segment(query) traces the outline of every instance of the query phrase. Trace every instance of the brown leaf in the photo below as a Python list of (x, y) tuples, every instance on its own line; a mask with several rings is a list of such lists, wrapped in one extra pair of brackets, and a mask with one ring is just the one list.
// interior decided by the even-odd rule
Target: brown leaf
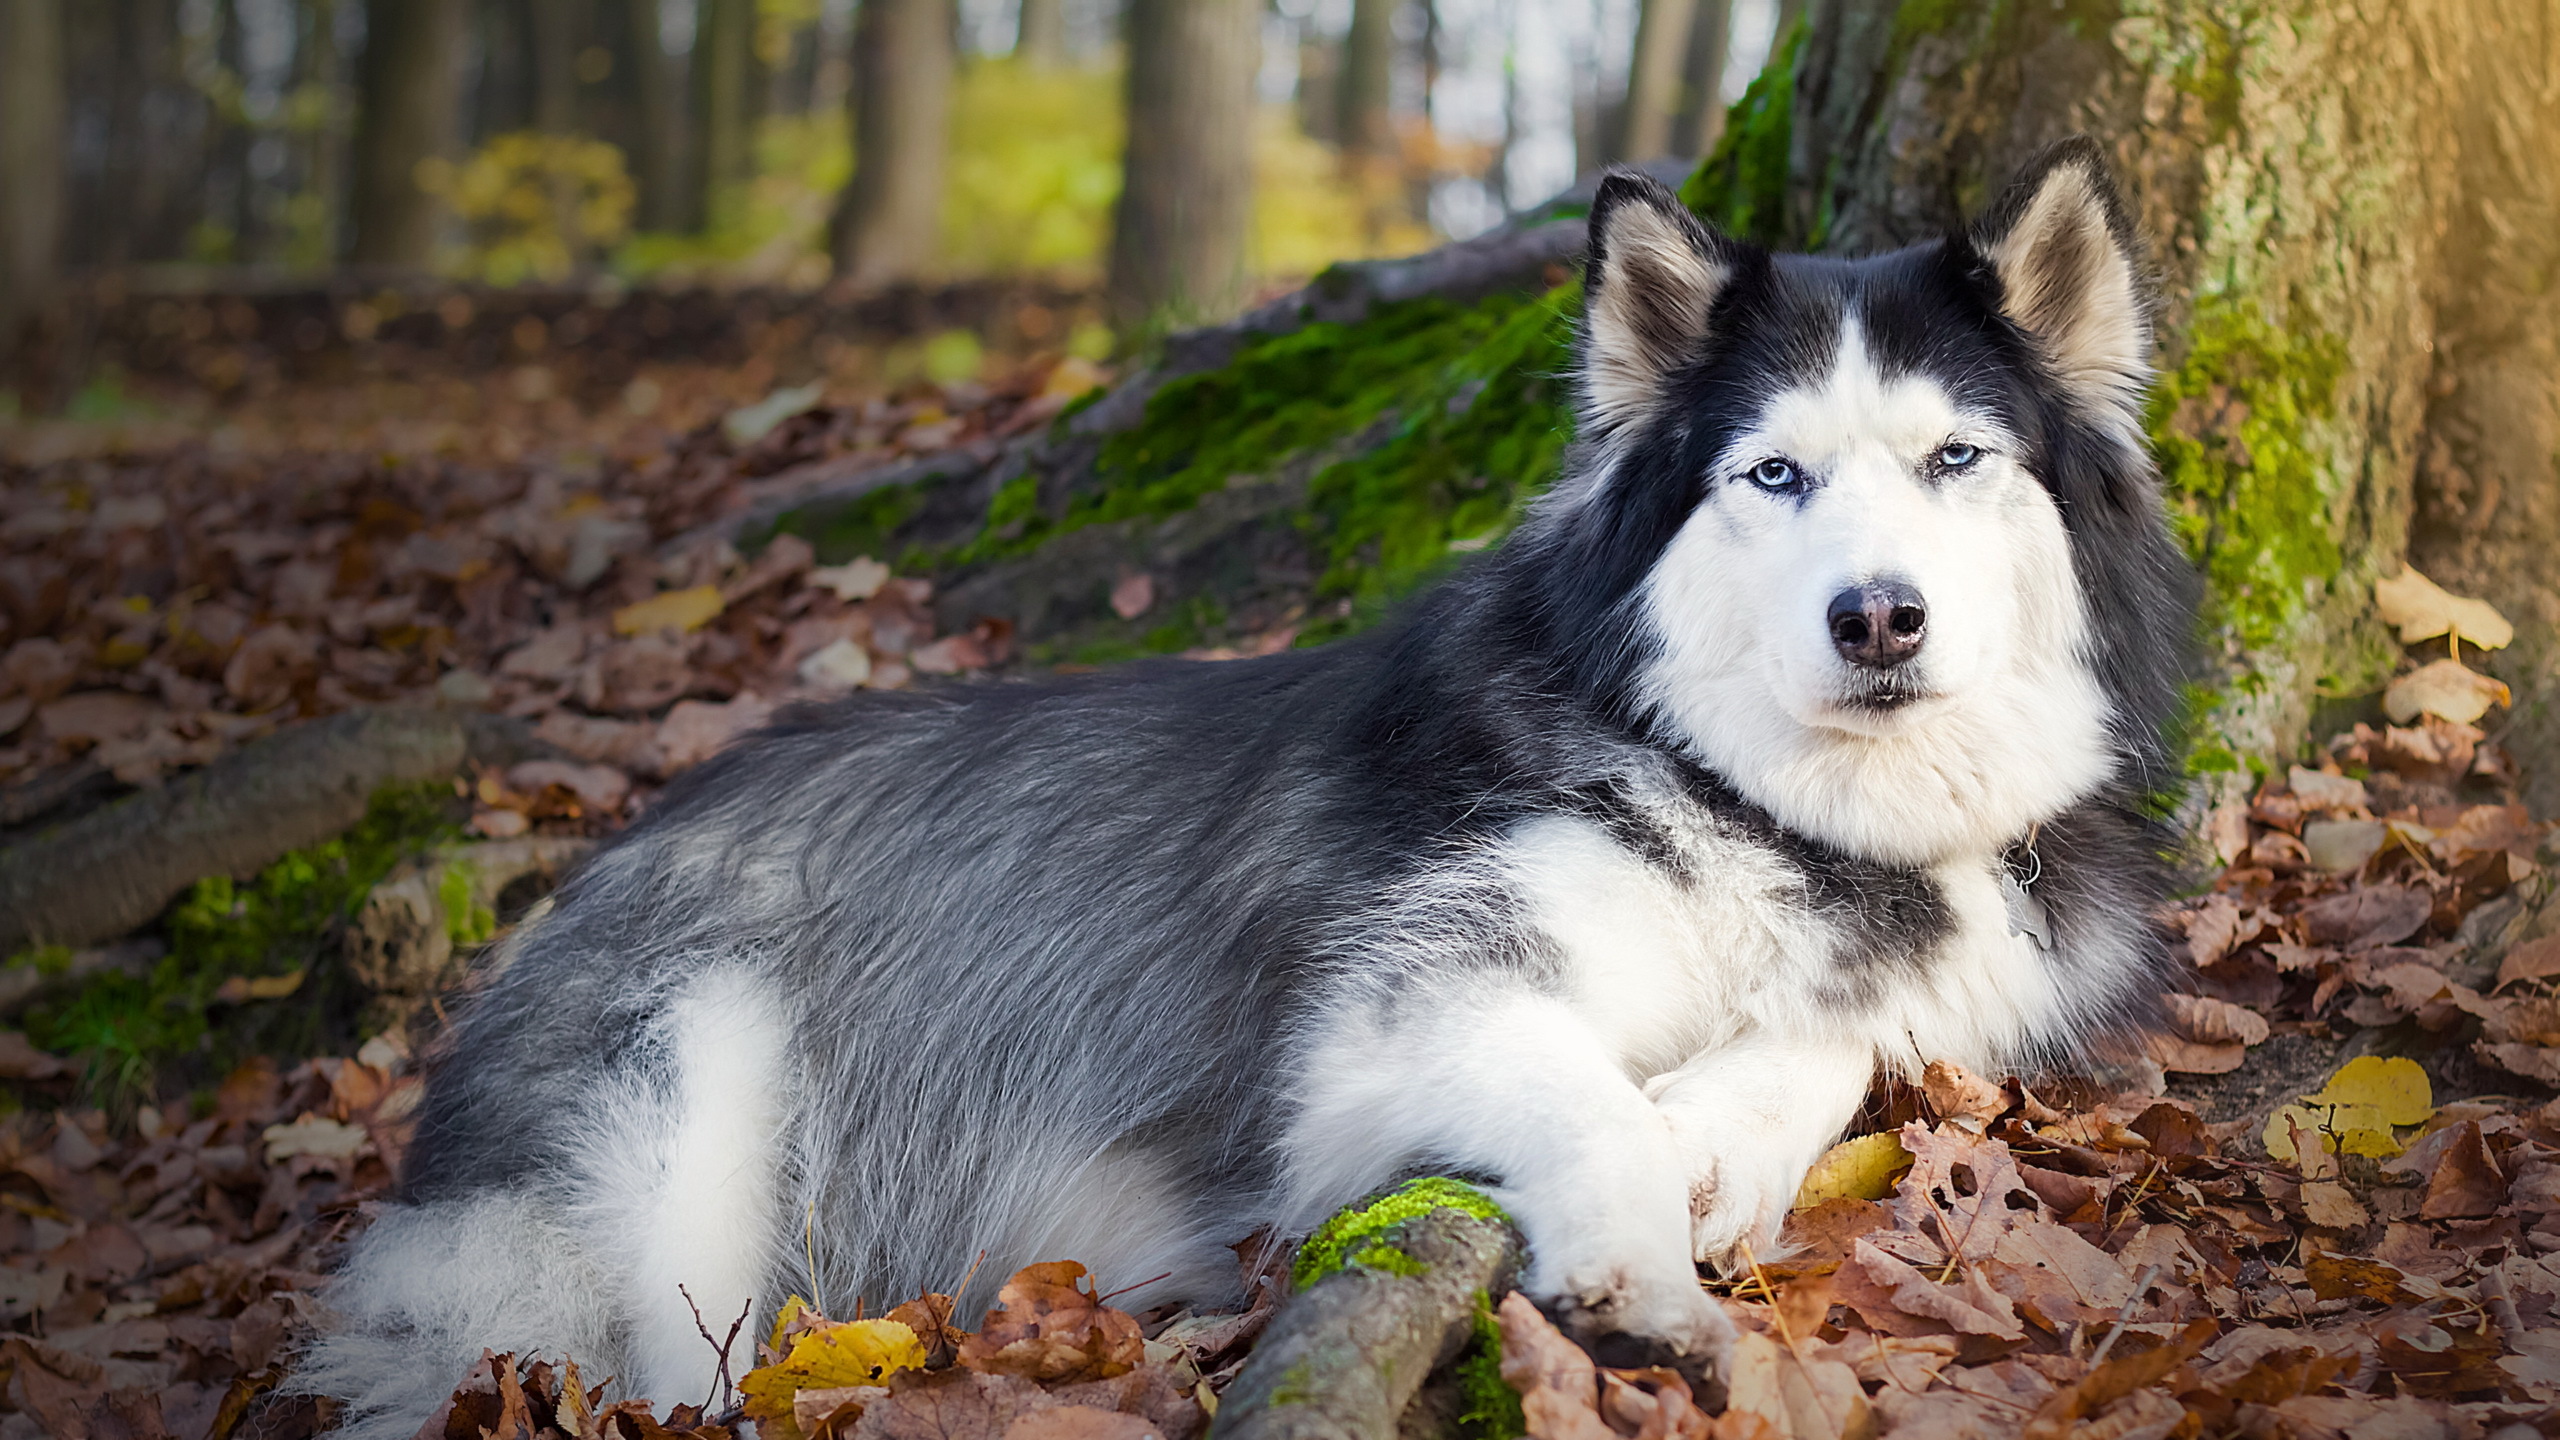
[(1617, 1434), (1598, 1413), (1599, 1389), (1597, 1366), (1581, 1348), (1557, 1330), (1525, 1295), (1515, 1291), (1505, 1296), (1496, 1311), (1502, 1338), (1500, 1371), (1503, 1381), (1519, 1394), (1529, 1440), (1617, 1440)]
[(2203, 996), (2171, 993), (2162, 997), (2170, 1018), (2187, 1039), (2209, 1045), (2236, 1043), (2247, 1046), (2263, 1043), (2270, 1033), (2267, 1020), (2254, 1012), (2222, 1000)]
[(233, 653), (223, 671), (224, 690), (248, 712), (271, 709), (290, 698), (296, 686), (317, 674), (319, 657), (317, 638), (288, 625), (271, 625), (252, 632)]
[(51, 1079), (65, 1073), (65, 1065), (57, 1057), (36, 1048), (21, 1031), (0, 1031), (0, 1079), (19, 1080), (40, 1080)]
[(1053, 1408), (1058, 1403), (1037, 1385), (1020, 1376), (954, 1369), (937, 1372), (901, 1372), (887, 1398), (866, 1404), (857, 1432), (862, 1440), (1002, 1440), (1009, 1428), (1026, 1415)]
[(1727, 1420), (1738, 1413), (1759, 1416), (1778, 1434), (1802, 1440), (1857, 1440), (1875, 1435), (1878, 1427), (1854, 1369), (1844, 1361), (1818, 1352), (1822, 1348), (1799, 1343), (1793, 1350), (1769, 1334), (1744, 1329), (1737, 1335), (1727, 1378)]
[(2560, 976), (2560, 933), (2516, 944), (2501, 963), (2495, 988), (2502, 989), (2511, 984)]
[(1912, 1265), (1879, 1249), (1869, 1237), (1856, 1240), (1851, 1260), (1842, 1267), (1840, 1283), (1844, 1302), (1859, 1305), (1850, 1295), (1852, 1266), (1889, 1296), (1892, 1306), (1906, 1316), (1937, 1323), (1956, 1332), (2015, 1340), (2026, 1338), (2011, 1300), (1989, 1285), (1972, 1268), (1959, 1265), (1954, 1285), (1941, 1284)]
[(2507, 1181), (2488, 1149), (2479, 1123), (2466, 1120), (2455, 1128), (2456, 1136), (2442, 1152), (2431, 1174), (2420, 1215), (2426, 1219), (2476, 1218), (2495, 1214), (2507, 1201)]
[(968, 1368), (995, 1374), (1016, 1375), (1046, 1383), (1103, 1378), (1133, 1369), (1144, 1360), (1144, 1340), (1134, 1317), (1102, 1305), (1087, 1286), (1085, 1267), (1074, 1262), (1051, 1262), (1024, 1267), (999, 1292), (997, 1309), (989, 1315), (980, 1331), (959, 1348), (959, 1362)]
[(2387, 884), (2360, 887), (2313, 902), (2300, 913), (2308, 937), (2316, 942), (2358, 950), (2399, 943), (2423, 929), (2433, 909), (2432, 897), (2417, 887)]
[(2219, 1326), (2208, 1318), (2191, 1322), (2171, 1342), (2132, 1354), (2116, 1354), (2092, 1369), (2084, 1378), (2058, 1391), (2042, 1405), (2023, 1431), (2027, 1440), (2059, 1440), (2078, 1432), (2078, 1423), (2118, 1401), (2158, 1383), (2204, 1348), (2219, 1333)]
[(2154, 1032), (2144, 1036), (2147, 1055), (2165, 1071), (2192, 1074), (2222, 1074), (2238, 1069), (2246, 1057), (2248, 1047), (2237, 1042), (2209, 1044), (2161, 1032)]
[(2383, 1262), (2321, 1251), (2306, 1258), (2303, 1267), (2310, 1287), (2316, 1296), (2325, 1300), (2360, 1297), (2391, 1305), (2412, 1304), (2420, 1297), (2403, 1284), (2407, 1277), (2399, 1269)]
[(1716, 1422), (1696, 1406), (1686, 1381), (1676, 1372), (1660, 1366), (1637, 1369), (1602, 1369), (1599, 1373), (1600, 1394), (1599, 1413), (1613, 1431), (1632, 1440), (1713, 1440)]
[(1943, 1118), (1966, 1118), (1986, 1125), (2009, 1109), (2010, 1100), (1999, 1084), (1985, 1079), (1951, 1061), (1933, 1060), (1924, 1069), (1921, 1088), (1932, 1113)]
[(1158, 1426), (1142, 1416), (1079, 1406), (1065, 1406), (1029, 1412), (1016, 1419), (1003, 1433), (1004, 1440), (1166, 1440)]

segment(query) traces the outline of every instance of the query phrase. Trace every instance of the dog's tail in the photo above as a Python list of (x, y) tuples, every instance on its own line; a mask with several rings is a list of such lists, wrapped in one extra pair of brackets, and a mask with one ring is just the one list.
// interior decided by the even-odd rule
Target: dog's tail
[(553, 1206), (525, 1191), (494, 1191), (459, 1199), (388, 1209), (357, 1242), (324, 1296), (331, 1311), (325, 1334), (304, 1353), (285, 1384), (289, 1392), (337, 1397), (348, 1406), (337, 1434), (343, 1440), (404, 1440), (414, 1435), (479, 1360), (484, 1349), (524, 1357), (576, 1358), (592, 1380), (606, 1379), (616, 1358), (608, 1285)]

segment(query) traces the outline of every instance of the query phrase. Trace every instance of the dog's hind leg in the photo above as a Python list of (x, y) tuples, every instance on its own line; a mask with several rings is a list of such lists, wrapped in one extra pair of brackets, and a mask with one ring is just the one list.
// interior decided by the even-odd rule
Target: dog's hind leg
[(1390, 1024), (1348, 1026), (1308, 1069), (1305, 1106), (1289, 1134), (1295, 1168), (1337, 1204), (1416, 1162), (1498, 1177), (1495, 1195), (1521, 1226), (1532, 1257), (1525, 1288), (1579, 1338), (1634, 1363), (1669, 1355), (1690, 1366), (1720, 1363), (1733, 1335), (1731, 1325), (1701, 1289), (1692, 1263), (1686, 1171), (1672, 1129), (1595, 1031), (1559, 999), (1507, 987), (1461, 1000), (1407, 1007)]
[[(793, 1030), (771, 985), (743, 966), (708, 971), (674, 993), (645, 1041), (655, 1053), (635, 1057), (635, 1077), (606, 1108), (586, 1147), (595, 1245), (618, 1279), (618, 1306), (632, 1371), (626, 1392), (664, 1406), (712, 1399), (723, 1356), (713, 1340), (728, 1336), (732, 1322), (759, 1301), (769, 1310), (783, 1297), (765, 1293), (790, 1231), (781, 1212), (786, 1077)], [(752, 1364), (752, 1325), (742, 1327), (727, 1358), (733, 1378)]]

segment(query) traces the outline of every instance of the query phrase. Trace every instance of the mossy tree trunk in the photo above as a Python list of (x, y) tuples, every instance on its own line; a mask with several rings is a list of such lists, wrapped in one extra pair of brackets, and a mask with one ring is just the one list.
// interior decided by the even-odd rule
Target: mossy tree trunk
[[(2301, 744), (2321, 698), (2370, 694), (2386, 679), (2397, 648), (2369, 616), (2371, 583), (2412, 553), (2439, 583), (2485, 595), (2520, 624), (2518, 646), (2487, 664), (2518, 687), (2518, 748), (2551, 761), (2555, 621), (2560, 621), (2560, 407), (2554, 407), (2560, 129), (2560, 19), (2543, 0), (2080, 0), (2023, 6), (1986, 0), (1824, 1), (1811, 6), (1784, 106), (1738, 143), (1719, 202), (1743, 211), (1775, 241), (1846, 253), (1886, 248), (1958, 224), (2009, 171), (2053, 138), (2086, 131), (2109, 145), (2162, 278), (2163, 385), (2153, 424), (2185, 540), (2208, 576), (2214, 698), (2201, 722), (2199, 765), (2279, 760)], [(1741, 194), (1740, 177), (1772, 175), (1785, 156), (1780, 193)]]

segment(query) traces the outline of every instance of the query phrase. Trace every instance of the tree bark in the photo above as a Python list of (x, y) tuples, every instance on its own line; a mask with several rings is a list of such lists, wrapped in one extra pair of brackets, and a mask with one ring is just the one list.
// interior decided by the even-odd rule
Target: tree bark
[(680, 114), (675, 77), (661, 37), (658, 0), (624, 0), (637, 119), (638, 208), (643, 229), (673, 232), (687, 227), (689, 219), (680, 161)]
[(1683, 70), (1680, 109), (1673, 126), (1672, 153), (1689, 156), (1707, 155), (1721, 138), (1726, 111), (1720, 90), (1730, 51), (1731, 0), (1696, 0), (1696, 13), (1692, 21), (1688, 51)]
[(1355, 0), (1337, 74), (1338, 134), (1344, 157), (1356, 166), (1393, 155), (1395, 145), (1392, 108), (1394, 48), (1393, 16), (1401, 0)]
[(695, 124), (691, 160), (694, 173), (691, 186), (699, 212), (696, 222), (706, 227), (716, 225), (736, 202), (743, 185), (752, 178), (755, 98), (753, 47), (756, 12), (755, 0), (701, 0), (691, 61)]
[(2554, 624), (2560, 621), (2560, 489), (2551, 379), (2560, 318), (2549, 295), (2556, 204), (2548, 157), (2560, 152), (2560, 23), (2536, 0), (2413, 0), (2387, 5), (2160, 0), (2099, 24), (2072, 10), (1978, 2), (1932, 6), (1925, 24), (1888, 5), (1816, 0), (1781, 135), (1737, 136), (1736, 153), (1781, 144), (1786, 159), (1780, 240), (1835, 252), (1873, 251), (1946, 229), (2038, 147), (2084, 131), (2108, 143), (2164, 282), (2160, 349), (2170, 397), (2155, 408), (2154, 441), (2167, 462), (2173, 508), (2207, 580), (2213, 698), (2201, 718), (2197, 765), (2226, 804), (2250, 783), (2242, 762), (2282, 765), (2307, 739), (2316, 700), (2377, 692), (2402, 650), (2372, 616), (2372, 582), (2400, 568), (2415, 515), (2421, 566), (2450, 589), (2483, 593), (2519, 624), (2518, 645), (2484, 664), (2520, 687), (2516, 737), (2551, 761)]
[(1016, 40), (1013, 53), (1016, 58), (1039, 68), (1055, 68), (1065, 65), (1067, 58), (1065, 23), (1062, 0), (1020, 0)]
[(0, 257), (0, 352), (13, 347), (22, 321), (57, 290), (66, 207), (63, 148), (66, 99), (62, 0), (0, 0), (0, 215), (0, 241), (7, 249)]
[(1700, 0), (1643, 0), (1634, 40), (1621, 125), (1620, 141), (1612, 158), (1619, 160), (1648, 160), (1671, 152), (1675, 121), (1681, 109), (1683, 72), (1689, 57), (1691, 31)]
[(1129, 8), (1128, 130), (1123, 189), (1116, 210), (1108, 294), (1111, 311), (1126, 324), (1161, 314), (1214, 315), (1230, 307), (1241, 289), (1252, 200), (1252, 146), (1261, 8), (1254, 0), (1133, 0)]
[(420, 164), (446, 154), (452, 145), (459, 104), (458, 69), (469, 16), (465, 0), (370, 0), (362, 65), (351, 210), (354, 233), (349, 259), (364, 264), (424, 269), (433, 259), (441, 206), (419, 185)]
[(864, 0), (853, 39), (855, 173), (843, 199), (833, 238), (838, 280), (861, 288), (915, 278), (930, 267), (937, 245), (946, 156), (950, 98), (955, 65), (953, 23), (949, 0)]
[(529, 0), (533, 80), (533, 127), (548, 134), (570, 134), (579, 131), (576, 55), (587, 28), (582, 24), (583, 0)]

